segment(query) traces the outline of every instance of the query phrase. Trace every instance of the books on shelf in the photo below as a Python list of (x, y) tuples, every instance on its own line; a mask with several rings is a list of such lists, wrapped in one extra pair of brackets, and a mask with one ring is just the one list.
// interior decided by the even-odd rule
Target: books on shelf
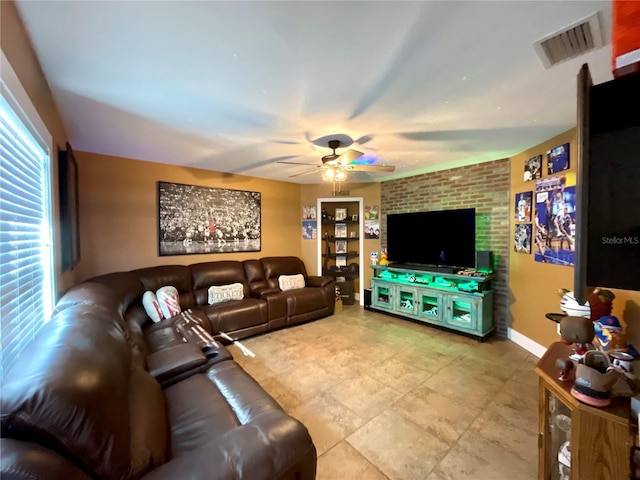
[(347, 236), (347, 224), (345, 223), (336, 223), (335, 226), (335, 237), (338, 238), (346, 238)]

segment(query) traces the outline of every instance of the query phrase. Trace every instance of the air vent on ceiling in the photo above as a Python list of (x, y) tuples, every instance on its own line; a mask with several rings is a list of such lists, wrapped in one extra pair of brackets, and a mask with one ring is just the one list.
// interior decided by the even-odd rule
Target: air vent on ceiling
[(549, 35), (534, 43), (534, 48), (546, 69), (565, 61), (579, 56), (589, 51), (603, 46), (602, 31), (598, 11), (588, 17), (566, 27), (559, 31)]

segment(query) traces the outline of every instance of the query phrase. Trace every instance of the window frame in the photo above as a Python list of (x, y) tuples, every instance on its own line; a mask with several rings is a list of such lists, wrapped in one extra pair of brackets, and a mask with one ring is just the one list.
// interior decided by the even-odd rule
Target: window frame
[[(56, 275), (56, 266), (59, 260), (56, 246), (60, 243), (54, 240), (58, 233), (54, 223), (56, 204), (54, 197), (54, 170), (56, 159), (54, 155), (53, 138), (36, 109), (3, 51), (1, 51), (0, 64), (0, 94), (18, 119), (43, 151), (45, 155), (44, 166), (44, 188), (43, 197), (46, 201), (45, 206), (45, 216), (49, 226), (48, 231), (44, 232), (45, 240), (44, 244), (49, 248), (48, 265), (43, 266), (43, 270), (48, 271), (49, 289), (48, 299), (45, 299), (45, 316), (43, 324), (50, 320), (50, 316), (55, 304), (58, 279)], [(7, 372), (3, 367), (2, 372), (3, 377)]]

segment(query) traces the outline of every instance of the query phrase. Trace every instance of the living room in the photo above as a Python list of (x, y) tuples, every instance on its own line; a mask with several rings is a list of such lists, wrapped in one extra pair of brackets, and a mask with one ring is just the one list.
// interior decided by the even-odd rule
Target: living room
[[(318, 275), (317, 260), (320, 253), (316, 242), (301, 239), (300, 231), (302, 206), (315, 205), (319, 198), (333, 197), (331, 183), (294, 183), (188, 166), (156, 162), (151, 154), (144, 159), (75, 150), (78, 169), (80, 260), (73, 269), (62, 271), (58, 254), (55, 269), (55, 282), (58, 298), (71, 287), (89, 278), (107, 273), (170, 264), (187, 264), (223, 260), (241, 261), (261, 257), (292, 255), (302, 259), (310, 275)], [(546, 313), (560, 311), (558, 289), (572, 289), (573, 268), (536, 261), (533, 254), (515, 253), (513, 242), (517, 223), (513, 214), (515, 193), (534, 189), (533, 183), (524, 180), (523, 171), (526, 161), (568, 143), (572, 162), (565, 174), (575, 175), (576, 129), (570, 128), (508, 157), (487, 158), (484, 162), (441, 169), (406, 177), (368, 183), (348, 182), (349, 198), (361, 198), (364, 205), (380, 205), (383, 219), (386, 215), (409, 210), (440, 210), (458, 208), (475, 208), (481, 221), (477, 223), (477, 250), (493, 251), (495, 277), (493, 281), (495, 338), (512, 340), (522, 351), (507, 346), (496, 355), (514, 356), (529, 368), (553, 342), (558, 341), (557, 325), (544, 317)], [(259, 252), (163, 257), (158, 255), (158, 214), (157, 185), (159, 181), (260, 192), (262, 197), (261, 220), (261, 248)], [(62, 151), (68, 141), (73, 145), (66, 128), (68, 120), (59, 111), (17, 7), (13, 2), (3, 1), (1, 5), (1, 26), (3, 62), (8, 61), (52, 137), (52, 145)], [(640, 345), (640, 292), (612, 289), (616, 296), (613, 312), (627, 326), (630, 344)], [(385, 226), (381, 220), (381, 239), (364, 239), (365, 265), (362, 284), (369, 285), (372, 274), (368, 259), (369, 252), (379, 252), (385, 245)], [(357, 305), (350, 310), (356, 324), (369, 314)], [(402, 321), (391, 320), (384, 327), (393, 330), (405, 328)], [(310, 333), (292, 333), (296, 327), (281, 332), (283, 341), (289, 336), (304, 336)], [(383, 473), (389, 477), (401, 478), (403, 470)], [(255, 350), (268, 354), (272, 346), (259, 346)], [(438, 341), (445, 343), (450, 337), (437, 333)], [(237, 350), (233, 350), (243, 364), (248, 361)], [(52, 155), (52, 170), (57, 171), (56, 155)], [(162, 138), (157, 138), (157, 150), (163, 150)], [(409, 324), (409, 331), (412, 335), (416, 326)], [(472, 348), (462, 340), (464, 348)]]

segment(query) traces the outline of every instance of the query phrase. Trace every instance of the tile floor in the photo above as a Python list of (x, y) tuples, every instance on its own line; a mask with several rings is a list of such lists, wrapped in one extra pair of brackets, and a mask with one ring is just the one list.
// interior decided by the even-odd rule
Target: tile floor
[(291, 414), (307, 425), (318, 451), (318, 480), (390, 479), (407, 480), (524, 480), (537, 478), (537, 377), (533, 369), (538, 359), (510, 341), (492, 337), (485, 343), (423, 325), (368, 311), (353, 305), (337, 315), (242, 341), (256, 354), (256, 358), (244, 357), (236, 347), (231, 347), (235, 359)]

